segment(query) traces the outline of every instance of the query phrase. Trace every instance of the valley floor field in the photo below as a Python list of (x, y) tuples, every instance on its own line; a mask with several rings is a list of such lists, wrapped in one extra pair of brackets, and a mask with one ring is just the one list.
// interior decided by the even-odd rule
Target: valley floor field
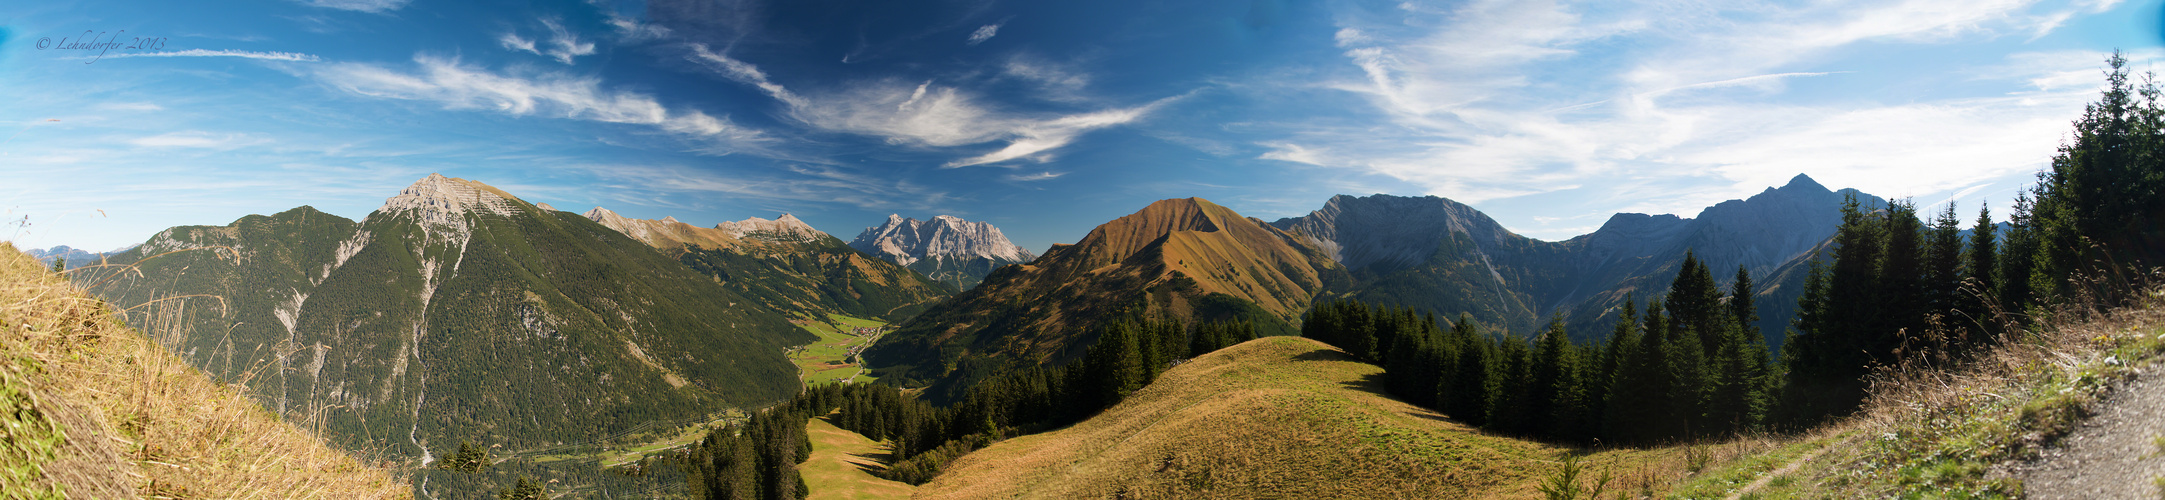
[(857, 354), (877, 341), (889, 329), (884, 322), (841, 315), (829, 315), (825, 321), (803, 320), (792, 321), (799, 326), (819, 337), (817, 341), (790, 351), (788, 357), (800, 370), (800, 378), (808, 385), (841, 382), (871, 383), (875, 378), (864, 370), (861, 363), (854, 362)]

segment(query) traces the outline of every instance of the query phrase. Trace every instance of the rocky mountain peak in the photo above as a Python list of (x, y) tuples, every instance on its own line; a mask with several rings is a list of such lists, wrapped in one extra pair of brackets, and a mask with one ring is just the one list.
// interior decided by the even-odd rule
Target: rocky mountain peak
[(443, 176), (437, 173), (432, 173), (402, 190), (399, 194), (388, 199), (376, 212), (389, 214), (407, 213), (434, 225), (462, 225), (463, 215), (470, 213), (485, 213), (503, 216), (509, 216), (522, 212), (514, 196), (479, 182)]
[(728, 233), (731, 237), (743, 238), (749, 235), (775, 238), (811, 240), (827, 235), (790, 214), (785, 213), (773, 220), (756, 217), (752, 217), (741, 221), (719, 223), (715, 227)]
[(987, 222), (971, 222), (952, 215), (939, 215), (926, 222), (891, 214), (882, 225), (867, 228), (851, 242), (851, 246), (867, 253), (904, 265), (926, 259), (953, 259), (984, 258), (1007, 262), (1027, 262), (1035, 258), (1033, 254), (1009, 241), (998, 228)]
[(1472, 207), (1444, 198), (1433, 196), (1412, 197), (1377, 194), (1364, 197), (1344, 195), (1333, 196), (1322, 208), (1302, 217), (1281, 219), (1271, 225), (1295, 234), (1326, 252), (1348, 269), (1359, 269), (1376, 264), (1393, 267), (1423, 263), (1451, 233), (1464, 232), (1484, 251), (1510, 240), (1523, 239)]
[(598, 206), (582, 214), (588, 219), (631, 237), (636, 240), (644, 242), (651, 240), (650, 228), (646, 224), (642, 224), (635, 220), (624, 217), (608, 209)]

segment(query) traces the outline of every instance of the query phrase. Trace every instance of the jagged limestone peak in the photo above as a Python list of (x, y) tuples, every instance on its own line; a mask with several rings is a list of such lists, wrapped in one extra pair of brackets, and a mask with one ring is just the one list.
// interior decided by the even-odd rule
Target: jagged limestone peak
[(986, 258), (1010, 262), (1027, 262), (1035, 258), (1033, 254), (1009, 241), (999, 229), (988, 222), (972, 222), (952, 215), (940, 215), (926, 221), (891, 214), (882, 225), (865, 229), (850, 245), (860, 250), (905, 265), (922, 259), (945, 258)]

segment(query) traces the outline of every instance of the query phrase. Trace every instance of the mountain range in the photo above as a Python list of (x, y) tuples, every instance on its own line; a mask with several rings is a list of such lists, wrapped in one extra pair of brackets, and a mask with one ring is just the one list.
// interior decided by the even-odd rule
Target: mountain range
[(954, 216), (940, 215), (927, 222), (891, 214), (880, 226), (868, 227), (849, 243), (852, 248), (907, 267), (960, 290), (976, 286), (987, 275), (1004, 265), (1028, 263), (1036, 258), (1032, 253), (1010, 242), (998, 228), (987, 222), (970, 222)]
[[(1668, 288), (1686, 251), (1696, 254), (1726, 286), (1740, 265), (1756, 279), (1761, 304), (1794, 304), (1798, 286), (1767, 278), (1785, 275), (1777, 270), (1806, 261), (1814, 248), (1834, 234), (1843, 198), (1854, 194), (1864, 206), (1884, 206), (1884, 199), (1852, 190), (1833, 191), (1800, 174), (1783, 186), (1706, 208), (1694, 217), (1616, 213), (1597, 231), (1556, 243), (1515, 235), (1473, 208), (1440, 197), (1338, 196), (1307, 216), (1283, 219), (1273, 223), (1328, 251), (1357, 277), (1355, 287), (1330, 290), (1330, 295), (1449, 313), (1468, 312), (1483, 323), (1527, 333), (1551, 316), (1562, 316), (1575, 337), (1594, 340), (1605, 335), (1618, 307), (1628, 296), (1641, 303)], [(1779, 343), (1787, 315), (1762, 314), (1760, 326), (1770, 343)]]
[(649, 245), (729, 289), (757, 301), (769, 309), (804, 319), (826, 321), (828, 313), (893, 321), (905, 320), (954, 292), (952, 286), (928, 279), (925, 275), (862, 252), (786, 213), (773, 220), (756, 217), (734, 222), (722, 222), (711, 228), (682, 223), (671, 217), (658, 220), (628, 219), (598, 206), (583, 216)]
[(987, 276), (982, 283), (904, 323), (866, 353), (868, 363), (890, 379), (907, 384), (932, 384), (934, 399), (952, 397), (969, 382), (1019, 367), (1063, 363), (1080, 356), (1106, 322), (1125, 316), (1160, 315), (1194, 321), (1244, 319), (1271, 333), (1289, 334), (1318, 291), (1346, 280), (1346, 273), (1322, 251), (1297, 239), (1293, 234), (1199, 198), (1160, 200), (1137, 212), (1099, 226), (1074, 245), (1056, 245), (1030, 264), (1004, 267)]
[(953, 397), (973, 380), (1020, 367), (1064, 363), (1079, 356), (1105, 322), (1122, 316), (1159, 315), (1195, 322), (1215, 319), (1248, 318), (1267, 334), (1291, 332), (1314, 301), (1346, 298), (1435, 312), (1450, 317), (1465, 313), (1492, 330), (1528, 335), (1549, 318), (1561, 318), (1574, 338), (1603, 339), (1626, 299), (1640, 304), (1666, 291), (1687, 251), (1697, 255), (1726, 287), (1740, 266), (1755, 279), (1761, 331), (1770, 346), (1778, 346), (1802, 284), (1802, 267), (1835, 231), (1844, 197), (1856, 196), (1864, 206), (1884, 206), (1882, 199), (1851, 190), (1833, 191), (1800, 174), (1784, 186), (1706, 208), (1695, 217), (1617, 213), (1596, 232), (1556, 243), (1516, 235), (1476, 209), (1441, 197), (1336, 196), (1311, 214), (1265, 223), (1198, 198), (1163, 200), (1094, 229), (1076, 245), (1057, 245), (1032, 263), (997, 270), (978, 285), (908, 321), (866, 354), (870, 363), (892, 382), (929, 385), (934, 399)]
[(755, 407), (790, 396), (801, 386), (783, 350), (814, 339), (779, 313), (642, 243), (580, 215), (545, 209), (478, 182), (432, 175), (409, 186), (358, 222), (304, 206), (269, 216), (251, 215), (224, 226), (181, 226), (162, 231), (139, 247), (111, 258), (133, 269), (74, 276), (108, 301), (129, 308), (128, 321), (217, 380), (243, 385), (267, 408), (291, 420), (316, 423), (331, 442), (370, 456), (432, 459), (451, 453), (463, 439), (516, 449), (584, 441), (662, 422), (703, 421), (722, 409)]

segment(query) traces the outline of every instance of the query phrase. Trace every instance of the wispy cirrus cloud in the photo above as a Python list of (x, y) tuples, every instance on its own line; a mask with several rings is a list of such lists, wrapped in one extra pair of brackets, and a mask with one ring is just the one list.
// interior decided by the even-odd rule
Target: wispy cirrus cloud
[(107, 54), (102, 57), (109, 59), (149, 57), (230, 57), (263, 60), (302, 62), (317, 62), (321, 60), (318, 56), (310, 54), (290, 52), (265, 51), (225, 50), (189, 49), (169, 52), (136, 52)]
[[(577, 34), (572, 32), (556, 20), (542, 19), (542, 23), (549, 34), (545, 44), (538, 39), (531, 39), (523, 37), (514, 32), (507, 32), (498, 36), (498, 43), (508, 50), (523, 52), (544, 56), (566, 65), (572, 65), (577, 57), (595, 54), (597, 47), (595, 43), (581, 40)], [(642, 34), (635, 30), (632, 34)]]
[(412, 72), (366, 63), (333, 63), (306, 74), (323, 84), (359, 95), (380, 98), (433, 102), (450, 109), (485, 110), (516, 116), (546, 116), (567, 119), (652, 126), (660, 130), (712, 142), (722, 152), (759, 149), (766, 138), (761, 133), (696, 110), (671, 110), (647, 94), (604, 89), (597, 78), (549, 72), (526, 74), (499, 73), (442, 58), (417, 55)]
[(410, 0), (304, 0), (300, 3), (318, 7), (363, 12), (378, 13), (399, 10), (412, 1)]
[[(2065, 126), (2096, 86), (2098, 53), (2057, 60), (2089, 69), (2070, 72), (2001, 71), (1985, 77), (1999, 92), (1942, 95), (1895, 104), (1793, 92), (1793, 86), (1837, 87), (1934, 78), (1909, 68), (1826, 68), (1824, 55), (1872, 43), (1923, 48), (2052, 30), (2072, 15), (2101, 12), (2094, 3), (2032, 0), (1911, 0), (1894, 2), (1706, 3), (1657, 0), (1626, 3), (1483, 1), (1439, 7), (1410, 3), (1385, 11), (1348, 10), (1334, 39), (1350, 75), (1312, 84), (1362, 97), (1386, 123), (1287, 127), (1279, 138), (1262, 140), (1259, 158), (1359, 171), (1421, 186), (1430, 193), (1474, 203), (1602, 185), (1637, 183), (1684, 193), (1667, 209), (1690, 210), (1809, 170), (1824, 183), (1890, 193), (1964, 189), (1979, 175), (2015, 175), (2042, 165)], [(1540, 237), (1569, 236), (1521, 227)], [(2008, 64), (2038, 64), (2015, 55)]]
[(1054, 116), (1036, 116), (1001, 112), (964, 89), (928, 81), (913, 83), (891, 80), (861, 82), (816, 95), (801, 94), (774, 81), (756, 66), (694, 44), (689, 58), (734, 81), (755, 87), (788, 107), (788, 117), (821, 130), (885, 137), (890, 144), (943, 148), (1007, 141), (1001, 149), (947, 162), (943, 168), (988, 165), (1028, 158), (1044, 159), (1051, 150), (1065, 146), (1087, 131), (1134, 122), (1180, 97), (1171, 97), (1132, 107)]

